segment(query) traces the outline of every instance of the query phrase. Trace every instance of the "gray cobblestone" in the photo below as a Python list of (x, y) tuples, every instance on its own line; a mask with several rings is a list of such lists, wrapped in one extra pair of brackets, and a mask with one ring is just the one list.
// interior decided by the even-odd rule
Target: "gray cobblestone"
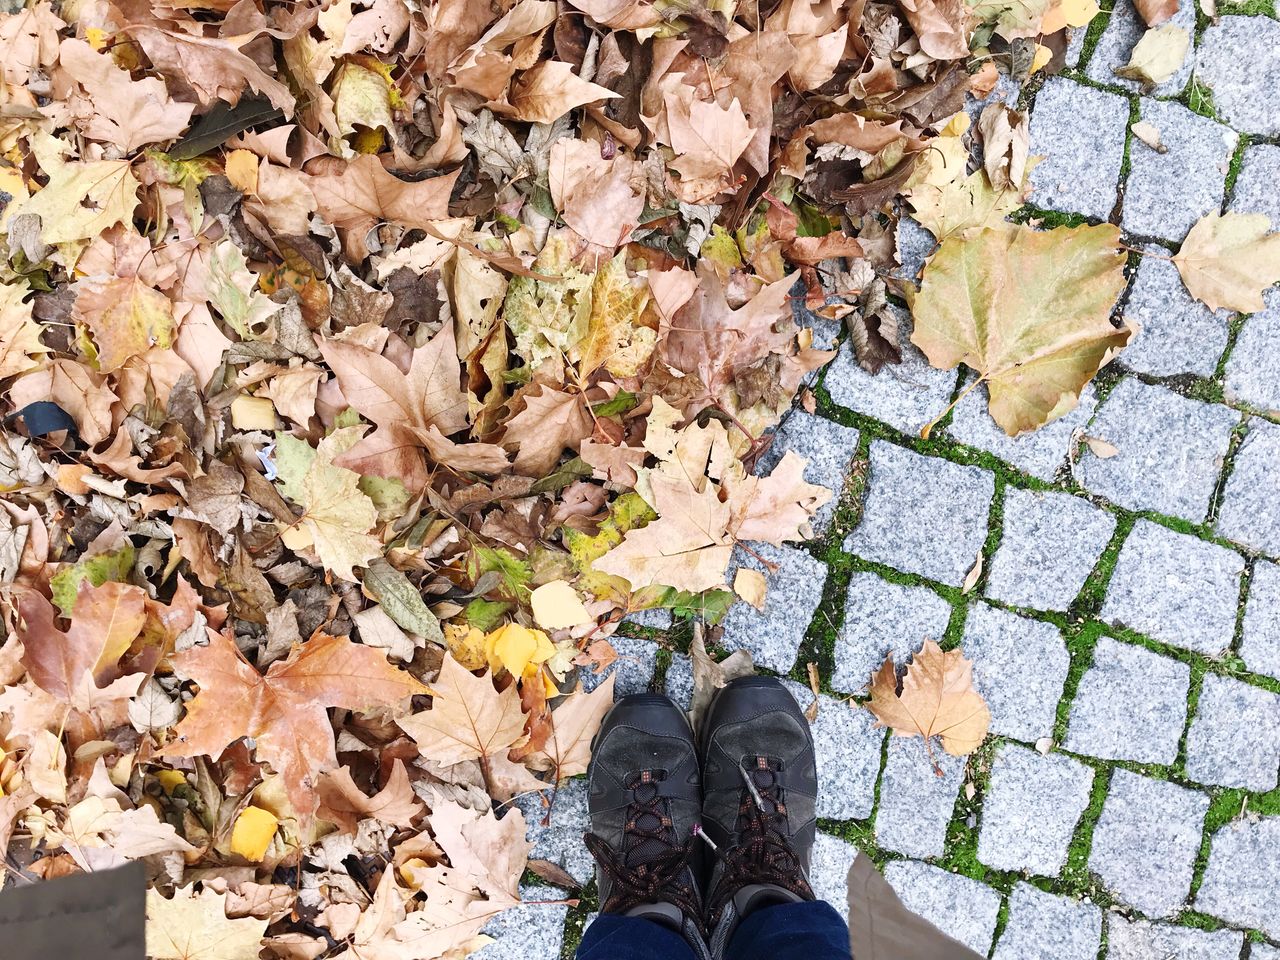
[(901, 585), (889, 582), (872, 573), (858, 572), (851, 577), (846, 598), (843, 622), (835, 644), (835, 668), (831, 681), (833, 688), (844, 692), (859, 693), (869, 684), (874, 673), (891, 652), (900, 666), (922, 645), (925, 639), (941, 640), (951, 615), (951, 605), (927, 587)]
[(1273, 229), (1280, 226), (1280, 191), (1275, 190), (1275, 184), (1280, 181), (1280, 146), (1265, 144), (1253, 144), (1245, 149), (1241, 168), (1233, 189), (1227, 210), (1239, 213), (1261, 213), (1270, 217)]
[[(487, 923), (482, 932), (494, 938), (494, 942), (469, 955), (476, 960), (556, 960), (560, 957), (563, 941), (564, 925), (568, 910), (567, 904), (531, 903), (503, 911)], [(525, 885), (520, 888), (521, 899), (527, 901), (556, 900), (563, 895), (555, 888), (538, 885)]]
[(1265, 309), (1248, 318), (1240, 331), (1225, 368), (1224, 393), (1229, 402), (1245, 404), (1272, 414), (1280, 414), (1280, 292), (1273, 288), (1264, 292)]
[(1195, 903), (1196, 909), (1220, 918), (1234, 925), (1261, 929), (1269, 938), (1280, 939), (1280, 885), (1275, 881), (1280, 874), (1280, 817), (1265, 817), (1255, 821), (1239, 820), (1222, 827), (1213, 836), (1208, 864)]
[(1249, 589), (1249, 595), (1244, 617), (1240, 654), (1249, 670), (1280, 679), (1280, 566), (1266, 561), (1258, 561), (1255, 565)]
[(988, 453), (1039, 479), (1051, 481), (1066, 462), (1071, 449), (1073, 433), (1088, 423), (1096, 408), (1096, 396), (1092, 384), (1087, 384), (1082, 392), (1078, 405), (1064, 416), (1033, 432), (1011, 438), (997, 425), (988, 412), (988, 394), (985, 385), (972, 390), (957, 405), (945, 432), (955, 440)]
[(1049, 877), (1056, 876), (1066, 862), (1067, 849), (1079, 818), (1088, 804), (1094, 772), (1091, 768), (1062, 754), (1041, 755), (1037, 751), (1005, 743), (999, 748), (992, 766), (990, 782), (984, 799), (977, 854), (982, 863), (999, 870), (1016, 870)]
[(1031, 174), (1033, 204), (1049, 210), (1079, 213), (1099, 219), (1107, 219), (1115, 205), (1129, 114), (1129, 104), (1124, 98), (1055, 77), (1048, 80), (1038, 94), (1030, 124), (1030, 153), (1047, 157)]
[[(1133, 48), (1145, 33), (1148, 27), (1129, 0), (1117, 0), (1109, 16), (1109, 21), (1087, 65), (1086, 76), (1092, 80), (1138, 92), (1142, 86), (1139, 82), (1117, 76), (1113, 69), (1129, 63)], [(1189, 50), (1183, 63), (1170, 79), (1158, 85), (1150, 92), (1157, 96), (1176, 96), (1183, 90), (1192, 71), (1195, 59), (1193, 50)], [(1181, 27), (1194, 36), (1196, 21), (1194, 0), (1182, 0), (1179, 9), (1167, 22)]]
[(1113, 913), (1108, 915), (1109, 949), (1106, 960), (1238, 960), (1243, 943), (1243, 934), (1229, 930), (1207, 931), (1154, 923), (1143, 920), (1128, 920)]
[(688, 709), (691, 703), (693, 688), (693, 680), (691, 660), (688, 654), (674, 653), (666, 670), (664, 681), (664, 693), (684, 709)]
[(1190, 666), (1136, 646), (1102, 636), (1095, 646), (1092, 665), (1081, 679), (1071, 710), (1065, 746), (1070, 751), (1104, 759), (1170, 764), (1176, 759), (1179, 740), (1184, 723), (1190, 674)]
[(982, 955), (986, 955), (990, 949), (1001, 901), (1000, 893), (982, 883), (928, 864), (912, 861), (895, 861), (885, 866), (884, 875), (906, 907), (924, 917), (945, 933)]
[(1148, 245), (1143, 251), (1152, 255), (1142, 257), (1124, 312), (1126, 319), (1140, 328), (1121, 354), (1119, 360), (1127, 369), (1155, 376), (1169, 376), (1186, 372), (1209, 378), (1216, 370), (1218, 361), (1228, 342), (1230, 312), (1214, 311), (1190, 297), (1175, 266), (1168, 258), (1168, 251), (1157, 245)]
[(1198, 49), (1196, 76), (1211, 89), (1217, 113), (1228, 123), (1241, 132), (1271, 136), (1280, 135), (1280, 101), (1259, 92), (1280, 89), (1280, 23), (1264, 16), (1224, 16), (1205, 30)]
[(1244, 559), (1236, 552), (1142, 519), (1137, 522), (1122, 547), (1100, 616), (1103, 621), (1132, 628), (1164, 643), (1217, 657), (1232, 643)]
[(927, 260), (937, 247), (937, 242), (932, 233), (913, 218), (904, 214), (898, 220), (895, 231), (895, 253), (900, 266), (892, 272), (901, 279), (913, 281), (917, 279)]
[(543, 821), (548, 809), (542, 800), (550, 798), (550, 793), (538, 793), (519, 795), (513, 803), (523, 813), (527, 828), (527, 838), (533, 845), (530, 857), (549, 860), (561, 866), (580, 884), (586, 884), (594, 875), (594, 861), (582, 841), (582, 836), (589, 828), (586, 778), (580, 777), (561, 782), (551, 808), (550, 824), (544, 826)]
[(1263, 943), (1254, 943), (1251, 947), (1249, 956), (1249, 960), (1280, 960), (1280, 947), (1270, 945)]
[(629, 613), (623, 618), (622, 623), (652, 629), (667, 630), (672, 626), (673, 618), (671, 610), (667, 608), (652, 608)]
[(741, 549), (736, 550), (729, 570), (729, 583), (740, 566), (766, 573), (769, 587), (763, 612), (744, 602), (734, 603), (725, 619), (722, 645), (730, 651), (740, 648), (748, 649), (756, 663), (781, 673), (788, 673), (794, 665), (798, 649), (821, 598), (828, 570), (823, 564), (802, 550), (757, 543), (752, 548), (763, 559), (778, 566), (777, 572), (769, 573), (760, 560)]
[[(1207, 213), (1219, 211), (1223, 203), (1226, 174), (1239, 137), (1228, 128), (1195, 113), (1178, 103), (1143, 98), (1140, 102), (1141, 119), (1160, 129), (1160, 140), (1167, 152), (1161, 153), (1138, 142), (1130, 149), (1131, 169), (1126, 182), (1122, 221), (1125, 231), (1180, 242), (1197, 220)], [(1183, 0), (1186, 13), (1194, 23), (1193, 0)]]
[(996, 945), (992, 960), (1093, 960), (1097, 957), (1101, 934), (1101, 911), (1095, 906), (1045, 892), (1020, 881), (1009, 896), (1009, 911), (1007, 924)]
[(1145, 384), (1131, 377), (1118, 383), (1088, 429), (1090, 434), (1114, 445), (1119, 453), (1109, 458), (1099, 458), (1085, 449), (1077, 466), (1083, 486), (1129, 509), (1155, 511), (1199, 523), (1205, 520), (1234, 425), (1240, 417), (1228, 408), (1187, 399), (1164, 387)]
[(869, 374), (858, 365), (850, 343), (846, 342), (829, 368), (823, 382), (835, 403), (888, 424), (904, 433), (915, 435), (921, 427), (943, 412), (950, 401), (957, 377), (956, 370), (939, 370), (929, 365), (923, 354), (908, 340), (913, 329), (909, 313), (898, 311), (902, 363), (884, 366), (876, 375)]
[(1253, 417), (1249, 422), (1248, 432), (1235, 453), (1231, 473), (1226, 484), (1217, 524), (1219, 534), (1245, 547), (1272, 557), (1280, 557), (1280, 426)]
[(881, 440), (871, 445), (870, 483), (861, 523), (845, 541), (845, 550), (865, 558), (954, 586), (961, 585), (986, 538), (988, 514), (994, 490), (994, 476), (987, 470), (920, 455)]
[(1160, 918), (1176, 915), (1188, 898), (1209, 800), (1206, 795), (1165, 781), (1156, 780), (1121, 769), (1114, 770), (1104, 806), (1093, 835), (1088, 867), (1109, 890), (1149, 917)]
[[(885, 731), (875, 727), (875, 719), (866, 708), (820, 694), (818, 713), (811, 726), (816, 748), (819, 789), (817, 808), (817, 817), (843, 821), (870, 817), (874, 803)], [(806, 686), (790, 681), (785, 681), (803, 710), (813, 702), (813, 694)]]
[(651, 640), (613, 636), (609, 640), (618, 655), (617, 659), (606, 669), (597, 674), (588, 668), (579, 669), (579, 674), (584, 690), (589, 692), (595, 689), (610, 676), (615, 676), (615, 698), (649, 690), (653, 680), (656, 664), (657, 644)]
[(834, 516), (859, 440), (858, 431), (798, 409), (790, 413), (776, 434), (770, 447), (760, 459), (756, 473), (763, 476), (772, 470), (788, 450), (806, 459), (804, 477), (806, 481), (826, 487), (832, 491), (832, 498), (818, 508), (811, 523), (816, 537), (824, 534)]
[(968, 612), (962, 644), (966, 656), (972, 659), (975, 686), (986, 699), (992, 715), (991, 732), (1031, 743), (1052, 734), (1058, 705), (1069, 668), (1069, 657), (1060, 632), (1054, 625), (1029, 619), (979, 602)]
[(941, 856), (945, 851), (946, 828), (950, 821), (964, 774), (965, 758), (948, 755), (935, 746), (934, 754), (943, 775), (938, 776), (922, 741), (918, 738), (891, 736), (880, 791), (880, 802), (875, 821), (876, 840), (880, 847), (910, 856), (924, 858)]
[(1066, 611), (1077, 596), (1113, 533), (1116, 521), (1112, 515), (1081, 498), (1056, 491), (1032, 491), (1007, 486), (1004, 501), (1002, 539), (988, 569), (986, 596), (1009, 604), (1041, 610)]
[(1207, 673), (1187, 739), (1187, 774), (1197, 782), (1266, 792), (1276, 787), (1280, 758), (1280, 695), (1230, 678)]
[(848, 916), (847, 887), (848, 872), (857, 853), (857, 848), (852, 844), (826, 833), (818, 831), (811, 857), (810, 878), (812, 888), (816, 897), (829, 903), (847, 920)]

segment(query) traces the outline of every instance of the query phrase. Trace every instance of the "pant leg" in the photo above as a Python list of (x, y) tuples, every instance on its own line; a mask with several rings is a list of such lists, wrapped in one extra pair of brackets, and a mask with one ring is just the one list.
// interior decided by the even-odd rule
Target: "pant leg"
[(576, 952), (576, 960), (695, 960), (694, 951), (680, 935), (665, 926), (643, 918), (622, 916), (617, 914), (600, 914), (588, 927)]
[(839, 913), (825, 900), (777, 905), (754, 911), (744, 919), (733, 934), (726, 949), (726, 960), (850, 960), (849, 930)]

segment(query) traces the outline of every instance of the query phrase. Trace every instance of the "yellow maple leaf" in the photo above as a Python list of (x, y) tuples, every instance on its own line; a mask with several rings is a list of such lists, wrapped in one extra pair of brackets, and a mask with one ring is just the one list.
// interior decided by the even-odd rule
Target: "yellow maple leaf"
[(46, 135), (33, 141), (33, 150), (41, 167), (51, 176), (47, 185), (18, 208), (14, 213), (38, 215), (41, 219), (41, 240), (52, 245), (72, 243), (91, 239), (118, 223), (130, 221), (138, 205), (137, 191), (141, 183), (131, 173), (131, 163), (128, 159), (69, 162), (62, 156), (67, 145)]
[(172, 344), (175, 326), (172, 301), (135, 277), (92, 277), (76, 283), (77, 296), (72, 315), (76, 321), (85, 324), (91, 332), (98, 351), (99, 369), (106, 373), (117, 370), (133, 357), (146, 352), (153, 346), (167, 348)]

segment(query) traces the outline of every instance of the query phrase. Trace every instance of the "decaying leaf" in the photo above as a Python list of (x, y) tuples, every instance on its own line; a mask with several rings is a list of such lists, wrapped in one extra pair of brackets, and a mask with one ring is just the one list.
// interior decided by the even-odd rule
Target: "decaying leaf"
[(990, 712), (984, 699), (973, 687), (971, 662), (965, 659), (961, 650), (942, 651), (936, 642), (927, 640), (907, 668), (899, 689), (898, 673), (892, 657), (888, 657), (871, 684), (868, 708), (875, 716), (879, 725), (891, 728), (896, 736), (922, 736), (928, 745), (931, 738), (938, 737), (947, 752), (954, 755), (966, 755), (976, 750), (986, 738), (991, 720)]
[(1166, 24), (1147, 31), (1134, 47), (1128, 63), (1113, 70), (1115, 74), (1124, 78), (1138, 81), (1148, 88), (1153, 87), (1171, 78), (1181, 67), (1190, 48), (1191, 38), (1187, 30), (1174, 24)]

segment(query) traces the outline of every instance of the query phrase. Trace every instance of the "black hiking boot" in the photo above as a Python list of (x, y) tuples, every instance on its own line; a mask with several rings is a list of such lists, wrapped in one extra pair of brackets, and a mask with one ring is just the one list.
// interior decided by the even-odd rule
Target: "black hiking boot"
[(717, 851), (707, 884), (707, 924), (713, 956), (721, 957), (738, 923), (750, 912), (767, 906), (815, 899), (807, 876), (816, 832), (815, 806), (817, 791), (816, 756), (809, 725), (791, 693), (775, 678), (753, 676), (735, 679), (718, 692), (709, 707), (701, 730), (700, 749), (704, 787), (702, 829)]
[(636, 694), (618, 701), (603, 721), (594, 741), (589, 771), (589, 807), (591, 830), (584, 841), (597, 862), (597, 881), (602, 913), (615, 913), (645, 918), (674, 930), (689, 942), (699, 960), (709, 960), (702, 924), (703, 904), (698, 885), (701, 852), (693, 830), (700, 820), (702, 797), (696, 746), (686, 716), (670, 698), (654, 694)]

